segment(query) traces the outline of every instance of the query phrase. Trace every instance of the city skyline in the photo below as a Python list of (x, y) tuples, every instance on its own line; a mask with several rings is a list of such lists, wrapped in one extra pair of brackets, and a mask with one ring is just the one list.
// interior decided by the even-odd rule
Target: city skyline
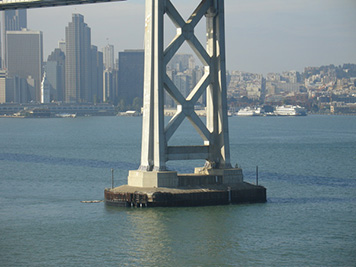
[[(280, 72), (286, 70), (293, 70), (302, 71), (304, 67), (334, 64), (352, 63), (356, 62), (356, 38), (353, 27), (356, 23), (356, 18), (352, 15), (356, 9), (356, 4), (353, 0), (330, 1), (315, 0), (311, 2), (293, 0), (289, 1), (273, 0), (262, 1), (258, 0), (252, 1), (243, 0), (237, 1), (225, 0), (226, 10), (226, 29), (227, 69), (266, 74), (270, 72)], [(108, 44), (115, 45), (115, 54), (126, 49), (142, 49), (144, 32), (144, 1), (130, 0), (131, 1), (88, 5), (28, 10), (28, 28), (44, 31), (44, 58), (58, 45), (58, 41), (64, 40), (64, 28), (73, 13), (80, 13), (84, 15), (87, 23), (92, 27), (92, 42), (98, 46), (100, 50)], [(186, 18), (200, 1), (191, 1), (183, 0), (173, 2), (181, 13)], [(167, 44), (174, 35), (174, 30), (169, 19), (166, 19), (167, 31)], [(204, 45), (204, 34), (198, 28), (197, 36)], [(192, 53), (189, 49), (183, 49), (182, 53)], [(202, 30), (204, 25), (199, 25)]]

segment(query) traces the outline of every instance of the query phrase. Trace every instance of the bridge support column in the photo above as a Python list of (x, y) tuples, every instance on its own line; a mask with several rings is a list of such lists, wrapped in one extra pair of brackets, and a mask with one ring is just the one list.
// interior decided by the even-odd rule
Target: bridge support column
[[(145, 27), (145, 59), (142, 140), (141, 163), (139, 170), (130, 172), (127, 184), (131, 186), (174, 187), (178, 186), (177, 172), (166, 172), (166, 162), (170, 160), (183, 160), (202, 159), (206, 160), (205, 167), (196, 169), (197, 173), (209, 175), (222, 175), (231, 169), (230, 157), (226, 91), (224, 0), (202, 0), (187, 21), (183, 19), (170, 0), (146, 0)], [(166, 73), (166, 66), (185, 41), (189, 45), (204, 65), (204, 75), (187, 97), (184, 97)], [(202, 145), (188, 146), (169, 146), (169, 140), (186, 117), (188, 119), (202, 138)], [(165, 90), (177, 104), (177, 112), (165, 126), (164, 118), (164, 96)], [(177, 28), (177, 34), (168, 46), (164, 48), (164, 18), (166, 14)], [(207, 96), (207, 115), (205, 124), (198, 116), (194, 110), (195, 105), (205, 91)], [(194, 32), (196, 26), (205, 15), (206, 21), (206, 49), (199, 41)], [(242, 172), (237, 180), (242, 182)]]

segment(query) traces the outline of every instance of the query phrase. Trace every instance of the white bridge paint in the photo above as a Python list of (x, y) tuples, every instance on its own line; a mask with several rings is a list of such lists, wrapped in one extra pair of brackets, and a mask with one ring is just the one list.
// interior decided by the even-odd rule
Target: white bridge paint
[[(242, 169), (231, 169), (230, 158), (226, 87), (225, 40), (224, 9), (224, 0), (202, 0), (188, 20), (184, 21), (170, 0), (146, 0), (145, 29), (145, 66), (142, 138), (141, 163), (139, 170), (129, 172), (128, 185), (138, 187), (177, 187), (179, 183), (179, 177), (176, 172), (166, 171), (166, 161), (172, 160), (206, 159), (205, 167), (194, 169), (197, 175), (221, 176), (223, 184), (231, 184), (243, 182)], [(185, 41), (186, 41), (204, 65), (205, 73), (196, 86), (186, 98), (182, 95), (166, 73), (166, 66)], [(168, 142), (185, 118), (189, 120), (202, 138), (203, 145), (197, 146), (169, 146)], [(164, 95), (165, 90), (173, 98), (177, 105), (177, 111), (167, 125), (164, 124)], [(170, 44), (164, 49), (164, 14), (170, 18), (177, 29), (176, 35)], [(205, 91), (207, 96), (206, 126), (194, 111), (194, 106)], [(195, 27), (204, 16), (206, 17), (206, 48), (200, 43), (194, 33)]]
[[(170, 0), (146, 0), (145, 41), (145, 68), (144, 91), (143, 121), (141, 162), (140, 171), (166, 171), (166, 161), (173, 160), (206, 159), (213, 167), (218, 169), (231, 168), (230, 159), (228, 125), (226, 91), (225, 45), (224, 26), (224, 0), (202, 0), (188, 20), (184, 21)], [(187, 42), (205, 66), (205, 73), (187, 98), (183, 97), (166, 72), (166, 66), (184, 42)], [(174, 147), (168, 146), (168, 142), (185, 118), (189, 120), (202, 138), (204, 144), (200, 146), (192, 146)], [(167, 48), (163, 48), (164, 18), (165, 14), (171, 19), (177, 29), (177, 34)], [(177, 105), (177, 111), (168, 124), (164, 126), (164, 90), (173, 98)], [(206, 126), (194, 111), (194, 106), (205, 90), (207, 95), (207, 121)], [(206, 17), (206, 28), (207, 42), (205, 49), (194, 34), (195, 27), (204, 16)]]

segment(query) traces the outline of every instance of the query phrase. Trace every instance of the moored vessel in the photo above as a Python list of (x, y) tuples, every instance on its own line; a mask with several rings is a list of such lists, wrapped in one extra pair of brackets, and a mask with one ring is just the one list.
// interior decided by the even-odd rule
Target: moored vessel
[(306, 109), (298, 105), (297, 106), (291, 105), (284, 105), (282, 106), (277, 106), (275, 109), (274, 114), (280, 116), (303, 116), (307, 115)]
[(243, 108), (239, 110), (236, 114), (238, 116), (257, 116), (261, 115), (261, 108), (257, 108), (245, 107), (247, 108)]

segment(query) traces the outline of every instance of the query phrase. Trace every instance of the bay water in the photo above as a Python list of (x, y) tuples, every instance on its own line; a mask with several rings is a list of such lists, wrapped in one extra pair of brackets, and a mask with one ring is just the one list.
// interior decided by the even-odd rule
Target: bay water
[[(231, 161), (243, 168), (245, 181), (255, 184), (255, 169), (259, 166), (259, 183), (267, 188), (268, 203), (263, 204), (181, 208), (121, 208), (109, 207), (102, 203), (81, 203), (86, 200), (102, 200), (104, 189), (111, 186), (111, 169), (115, 170), (115, 186), (126, 184), (128, 171), (138, 169), (140, 158), (141, 134), (141, 117), (86, 117), (55, 119), (24, 119), (0, 118), (0, 266), (356, 266), (356, 116), (328, 116), (312, 115), (304, 117), (229, 117)], [(191, 125), (187, 121), (172, 138), (172, 144), (202, 144)], [(203, 166), (203, 161), (169, 162), (168, 167), (183, 172), (192, 172), (194, 167)]]

